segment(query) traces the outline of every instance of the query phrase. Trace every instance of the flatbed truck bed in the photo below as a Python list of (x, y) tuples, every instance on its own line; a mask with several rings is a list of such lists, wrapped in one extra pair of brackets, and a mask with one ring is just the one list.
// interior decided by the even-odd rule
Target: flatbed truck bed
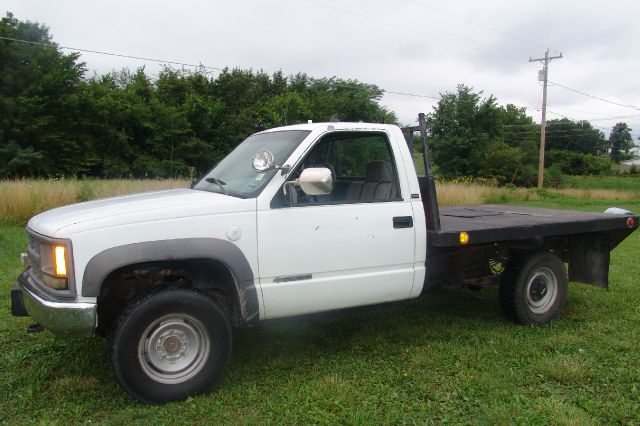
[[(475, 288), (499, 284), (504, 278), (509, 279), (509, 272), (505, 276), (505, 271), (516, 269), (533, 253), (541, 251), (554, 253), (562, 262), (568, 264), (568, 280), (607, 288), (609, 284), (610, 251), (638, 227), (638, 216), (631, 214), (611, 214), (506, 205), (473, 205), (447, 206), (437, 209), (439, 221), (437, 227), (429, 226), (427, 232), (427, 284), (424, 290), (449, 285), (458, 285)], [(426, 204), (436, 197), (424, 198), (425, 212), (429, 212)], [(427, 222), (431, 224), (435, 222), (428, 215)]]
[[(426, 248), (427, 255), (426, 264), (427, 274), (423, 291), (447, 285), (456, 285), (476, 289), (492, 285), (500, 285), (501, 305), (508, 317), (519, 317), (520, 322), (529, 323), (523, 307), (518, 315), (513, 312), (514, 300), (522, 302), (524, 294), (530, 290), (531, 284), (523, 281), (536, 275), (527, 276), (527, 270), (535, 270), (546, 276), (556, 276), (548, 282), (558, 282), (556, 277), (564, 275), (564, 264), (568, 264), (568, 280), (608, 288), (610, 251), (638, 227), (638, 216), (619, 208), (612, 214), (493, 204), (449, 206), (438, 207), (435, 182), (431, 169), (425, 115), (419, 113), (418, 126), (402, 128), (409, 151), (414, 145), (413, 132), (420, 132), (425, 176), (417, 176), (427, 229)], [(546, 314), (533, 321), (540, 324), (548, 321), (554, 314)], [(539, 270), (532, 267), (533, 263), (540, 266)], [(553, 275), (546, 273), (555, 268)], [(552, 269), (547, 268), (551, 264), (556, 264)]]
[(468, 245), (472, 245), (513, 241), (517, 241), (609, 231), (624, 232), (625, 236), (638, 227), (638, 217), (612, 214), (562, 210), (506, 205), (485, 204), (481, 205), (469, 205), (439, 207), (440, 229), (428, 231), (427, 245), (431, 247), (460, 247), (460, 233), (466, 232), (468, 236)]

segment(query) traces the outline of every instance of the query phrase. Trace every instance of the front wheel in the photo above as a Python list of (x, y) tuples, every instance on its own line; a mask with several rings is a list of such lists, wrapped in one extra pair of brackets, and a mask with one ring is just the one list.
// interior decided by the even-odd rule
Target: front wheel
[(184, 399), (189, 396), (203, 393), (210, 389), (220, 377), (228, 361), (231, 349), (231, 330), (227, 319), (220, 309), (209, 297), (196, 291), (181, 289), (168, 289), (147, 296), (129, 305), (121, 315), (111, 340), (111, 363), (116, 376), (124, 389), (136, 399), (142, 402), (161, 403)]
[(566, 299), (568, 287), (566, 271), (562, 262), (556, 255), (550, 252), (538, 252), (527, 258), (508, 273), (500, 286), (500, 300), (502, 308), (506, 316), (522, 324), (544, 325), (557, 316), (563, 306)]

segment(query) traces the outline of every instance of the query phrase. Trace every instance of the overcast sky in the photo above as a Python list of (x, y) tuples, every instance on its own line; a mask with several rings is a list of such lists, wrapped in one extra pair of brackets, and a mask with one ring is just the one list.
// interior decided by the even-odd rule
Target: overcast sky
[[(540, 63), (529, 63), (529, 57), (542, 57), (547, 46), (552, 56), (562, 52), (564, 57), (550, 62), (549, 81), (629, 107), (624, 107), (587, 97), (551, 84), (548, 91), (548, 118), (587, 119), (607, 133), (614, 123), (625, 120), (632, 128), (636, 144), (640, 129), (640, 1), (465, 0), (448, 2), (425, 0), (356, 0), (218, 1), (172, 0), (136, 1), (4, 0), (1, 7), (21, 20), (37, 21), (46, 24), (59, 45), (217, 67), (235, 67), (261, 69), (270, 72), (281, 70), (287, 74), (303, 72), (315, 77), (337, 77), (375, 84), (389, 91), (431, 96), (455, 90), (457, 84), (462, 83), (496, 96), (501, 104), (512, 103), (529, 108), (527, 112), (539, 122), (542, 87), (537, 78)], [(418, 112), (430, 112), (436, 101), (425, 97), (385, 94), (382, 103), (397, 113), (402, 123), (413, 123)], [(91, 71), (102, 73), (125, 67), (134, 69), (143, 64), (151, 74), (158, 72), (160, 64), (83, 52), (81, 58)]]

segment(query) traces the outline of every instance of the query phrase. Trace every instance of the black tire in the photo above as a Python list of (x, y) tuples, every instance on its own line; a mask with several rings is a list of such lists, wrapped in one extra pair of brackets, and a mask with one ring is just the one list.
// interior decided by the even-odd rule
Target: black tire
[(568, 286), (566, 270), (561, 260), (554, 254), (550, 252), (536, 252), (528, 257), (521, 257), (510, 270), (505, 272), (505, 275), (501, 281), (499, 296), (501, 308), (507, 318), (524, 325), (542, 325), (546, 324), (556, 317), (564, 305), (567, 295)]
[(229, 322), (219, 307), (207, 296), (196, 291), (181, 289), (169, 289), (151, 294), (131, 303), (120, 315), (110, 342), (110, 357), (113, 370), (122, 387), (138, 401), (146, 403), (163, 403), (184, 399), (191, 395), (201, 394), (208, 391), (219, 379), (229, 359), (232, 345), (232, 335)]

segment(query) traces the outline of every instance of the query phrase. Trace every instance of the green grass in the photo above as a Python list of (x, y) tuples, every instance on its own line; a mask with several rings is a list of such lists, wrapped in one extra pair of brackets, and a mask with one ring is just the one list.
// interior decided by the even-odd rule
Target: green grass
[(640, 176), (629, 177), (613, 176), (565, 176), (565, 187), (569, 188), (588, 189), (601, 189), (618, 190), (631, 191), (640, 193)]
[(640, 200), (579, 200), (567, 198), (560, 196), (555, 197), (548, 194), (542, 198), (537, 200), (523, 201), (516, 199), (512, 200), (508, 198), (501, 200), (501, 202), (507, 202), (511, 204), (524, 205), (533, 207), (554, 208), (559, 209), (588, 211), (599, 212), (603, 212), (610, 207), (616, 207), (626, 209), (640, 215)]
[[(9, 288), (21, 269), (17, 258), (27, 243), (22, 228), (0, 225), (0, 412), (7, 423), (70, 423), (147, 424), (151, 423), (278, 424), (336, 423), (353, 424), (410, 423), (501, 424), (569, 424), (640, 424), (640, 231), (633, 234), (612, 253), (609, 291), (572, 283), (564, 312), (547, 327), (521, 327), (503, 320), (493, 289), (472, 295), (457, 289), (438, 290), (413, 301), (270, 322), (236, 332), (232, 360), (218, 389), (210, 394), (162, 406), (137, 405), (119, 388), (108, 364), (106, 340), (59, 338), (47, 332), (27, 335), (24, 330), (30, 319), (9, 316)], [(534, 205), (601, 210), (601, 204), (577, 205), (564, 200), (528, 203)], [(639, 209), (637, 202), (626, 207)]]

